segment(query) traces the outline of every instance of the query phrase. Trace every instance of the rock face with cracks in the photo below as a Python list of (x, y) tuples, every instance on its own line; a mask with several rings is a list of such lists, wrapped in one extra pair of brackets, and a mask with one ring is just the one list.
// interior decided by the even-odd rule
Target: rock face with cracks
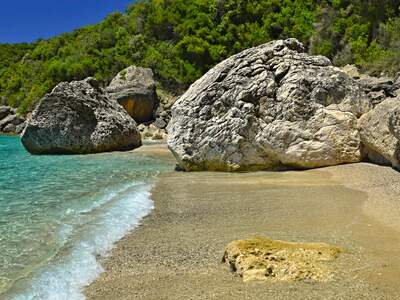
[(243, 278), (244, 281), (299, 281), (303, 280), (319, 282), (329, 281), (333, 278), (334, 274), (333, 270), (329, 267), (329, 263), (335, 260), (341, 251), (339, 248), (321, 243), (292, 243), (264, 238), (255, 238), (253, 239), (232, 241), (226, 248), (224, 255), (223, 260), (230, 268), (234, 272)]
[(172, 117), (168, 127), (168, 144), (182, 169), (189, 171), (209, 170), (228, 171), (293, 168), (311, 168), (356, 162), (362, 159), (360, 148), (360, 138), (357, 127), (357, 118), (371, 109), (371, 102), (353, 79), (339, 69), (332, 66), (327, 58), (320, 56), (310, 56), (304, 53), (303, 45), (295, 39), (288, 39), (268, 43), (242, 52), (220, 63), (196, 82), (191, 87), (172, 107)]
[(363, 152), (367, 159), (372, 162), (383, 165), (390, 165), (397, 168), (400, 168), (400, 126), (399, 112), (400, 110), (400, 99), (396, 98), (387, 98), (379, 104), (372, 110), (362, 116), (359, 120), (359, 125), (360, 135), (363, 146)]
[(52, 92), (44, 97), (28, 121), (22, 137), (22, 143), (28, 151), (34, 154), (81, 154), (125, 150), (131, 150), (141, 145), (141, 138), (135, 122), (118, 103), (109, 99), (102, 89), (98, 87), (97, 81), (92, 77), (82, 81), (75, 81), (70, 83), (64, 82), (55, 87)]

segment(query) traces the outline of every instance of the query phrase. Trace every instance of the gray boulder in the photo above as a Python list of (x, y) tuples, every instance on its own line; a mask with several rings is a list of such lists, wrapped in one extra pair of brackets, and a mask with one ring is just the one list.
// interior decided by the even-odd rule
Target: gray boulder
[(371, 109), (370, 101), (355, 81), (339, 69), (332, 66), (327, 58), (320, 56), (310, 56), (304, 53), (303, 45), (295, 39), (288, 39), (268, 43), (242, 52), (220, 63), (192, 85), (188, 91), (172, 107), (172, 117), (168, 127), (168, 146), (175, 156), (181, 168), (188, 171), (199, 170), (216, 170), (225, 171), (294, 168), (311, 168), (356, 162), (362, 159), (360, 148), (360, 138), (357, 127), (357, 118)]
[(11, 112), (11, 107), (7, 106), (0, 106), (0, 120), (3, 119), (8, 116)]
[(23, 123), (24, 121), (25, 120), (21, 117), (15, 114), (11, 114), (4, 118), (5, 119), (0, 120), (0, 131), (5, 129), (4, 128), (8, 125), (12, 125), (17, 126)]
[(135, 122), (118, 103), (109, 99), (105, 93), (98, 87), (98, 83), (92, 78), (81, 81), (76, 81), (69, 83), (64, 82), (55, 87), (52, 92), (44, 97), (27, 122), (22, 138), (22, 143), (28, 151), (34, 154), (80, 154), (115, 151), (131, 150), (141, 145), (141, 139)]
[(3, 132), (6, 133), (16, 133), (16, 126), (13, 124), (9, 124), (7, 125), (3, 128)]
[(131, 66), (126, 69), (117, 74), (117, 75), (111, 82), (107, 89), (107, 91), (112, 99), (118, 101), (135, 121), (139, 123), (149, 122), (153, 120), (153, 113), (158, 105), (158, 99), (156, 93), (156, 85), (153, 76), (153, 71), (150, 69)]
[(374, 163), (385, 165), (391, 165), (398, 168), (400, 165), (398, 156), (400, 148), (399, 139), (400, 137), (397, 124), (400, 124), (400, 123), (396, 117), (395, 112), (400, 109), (400, 99), (394, 98), (388, 98), (379, 104), (372, 110), (362, 116), (358, 122), (359, 130), (364, 154), (368, 160)]

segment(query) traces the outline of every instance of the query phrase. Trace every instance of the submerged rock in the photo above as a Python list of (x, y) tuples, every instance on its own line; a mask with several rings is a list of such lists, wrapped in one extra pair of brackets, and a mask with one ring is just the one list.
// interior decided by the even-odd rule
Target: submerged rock
[(330, 60), (321, 56), (310, 56), (304, 53), (303, 45), (294, 39), (271, 42), (235, 55), (219, 64), (192, 85), (189, 89), (172, 107), (172, 118), (167, 129), (169, 135), (168, 144), (183, 169), (188, 171), (203, 170), (219, 170), (224, 171), (270, 169), (276, 169), (289, 167), (302, 168), (311, 168), (356, 162), (362, 159), (360, 148), (360, 138), (357, 128), (357, 118), (371, 108), (370, 101), (355, 81), (339, 69), (332, 66)]
[(23, 133), (22, 143), (29, 152), (36, 154), (79, 154), (126, 150), (131, 150), (141, 145), (141, 139), (135, 122), (119, 104), (109, 99), (99, 87), (97, 82), (92, 77), (82, 81), (64, 82), (56, 86), (51, 93), (46, 95), (32, 114)]
[(323, 243), (293, 243), (263, 238), (253, 238), (255, 239), (233, 241), (226, 247), (223, 260), (230, 268), (234, 272), (243, 278), (244, 281), (299, 281), (303, 280), (319, 282), (330, 281), (333, 277), (334, 273), (325, 262), (330, 262), (336, 259), (341, 251), (339, 248)]
[(400, 167), (400, 148), (399, 135), (397, 129), (398, 120), (396, 112), (400, 110), (400, 99), (396, 98), (389, 98), (380, 103), (371, 111), (363, 115), (358, 122), (361, 140), (363, 145), (363, 150), (368, 160), (374, 163), (385, 165), (391, 165), (394, 167)]
[(116, 75), (107, 88), (107, 91), (112, 99), (114, 99), (120, 103), (134, 120), (139, 123), (149, 122), (153, 120), (153, 113), (156, 109), (158, 105), (158, 99), (156, 93), (156, 85), (153, 77), (153, 73), (151, 69), (130, 66)]

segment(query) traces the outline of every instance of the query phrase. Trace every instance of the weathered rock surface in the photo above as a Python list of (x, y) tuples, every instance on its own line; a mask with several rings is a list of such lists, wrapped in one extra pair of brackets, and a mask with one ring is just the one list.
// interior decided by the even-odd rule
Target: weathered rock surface
[(243, 278), (244, 281), (298, 281), (303, 280), (319, 282), (327, 281), (332, 279), (334, 275), (333, 271), (326, 262), (334, 261), (338, 256), (341, 251), (339, 248), (326, 244), (320, 243), (293, 243), (263, 238), (253, 238), (255, 239), (233, 241), (226, 247), (223, 259), (223, 262), (229, 265), (231, 270)]
[(28, 151), (35, 154), (81, 154), (134, 149), (141, 145), (140, 135), (136, 127), (136, 123), (118, 103), (109, 99), (105, 93), (98, 87), (98, 83), (92, 78), (81, 81), (76, 81), (69, 83), (63, 82), (56, 86), (51, 93), (46, 95), (32, 114), (23, 133), (22, 142)]
[(154, 119), (153, 123), (157, 128), (165, 130), (169, 122), (171, 117), (170, 112), (170, 110), (166, 110), (161, 103), (158, 108), (154, 111)]
[(7, 106), (4, 106), (0, 107), (0, 132), (9, 133), (17, 133), (18, 135), (17, 128), (21, 128), (24, 124), (25, 120), (24, 118), (16, 114), (16, 109)]
[(8, 106), (0, 106), (0, 120), (3, 119), (8, 116), (8, 115), (12, 113), (12, 108)]
[(111, 82), (107, 89), (107, 91), (112, 99), (114, 99), (120, 103), (134, 120), (139, 123), (149, 122), (153, 120), (153, 113), (156, 109), (158, 105), (158, 99), (156, 93), (156, 86), (153, 77), (153, 73), (151, 69), (142, 68), (133, 66), (131, 66), (117, 74), (117, 75)]
[(275, 169), (287, 167), (310, 168), (356, 162), (362, 159), (360, 148), (360, 138), (357, 128), (357, 118), (371, 109), (370, 101), (355, 81), (339, 69), (332, 66), (327, 58), (319, 56), (310, 56), (304, 53), (303, 45), (294, 39), (271, 42), (242, 52), (222, 62), (193, 84), (189, 90), (172, 107), (172, 118), (167, 129), (169, 135), (168, 144), (183, 169), (188, 171), (203, 170), (219, 170), (223, 171), (269, 169)]
[(13, 124), (11, 123), (7, 125), (3, 128), (2, 132), (3, 131), (5, 133), (15, 133), (16, 131), (16, 126)]
[(347, 65), (342, 68), (343, 71), (350, 76), (355, 79), (360, 86), (371, 100), (373, 106), (377, 105), (387, 98), (390, 97), (397, 97), (400, 93), (400, 81), (397, 79), (385, 76), (380, 77), (376, 77), (365, 74), (360, 73), (356, 66), (352, 65)]
[(185, 92), (181, 88), (177, 87), (175, 91), (173, 92), (160, 89), (157, 90), (157, 94), (160, 102), (158, 108), (154, 112), (154, 120), (153, 124), (160, 129), (166, 130), (168, 124), (171, 118), (171, 109), (173, 105), (181, 95)]
[(22, 123), (16, 126), (16, 128), (14, 132), (17, 134), (21, 134), (25, 128), (26, 127), (26, 123), (24, 120), (24, 123)]
[(361, 140), (363, 145), (363, 150), (366, 156), (370, 161), (378, 164), (389, 165), (396, 167), (400, 166), (399, 158), (400, 154), (400, 146), (398, 126), (395, 124), (398, 124), (395, 112), (400, 109), (400, 99), (396, 98), (388, 98), (379, 104), (372, 110), (362, 116), (358, 122)]
[(392, 134), (398, 139), (400, 140), (400, 100), (398, 97), (397, 101), (399, 101), (395, 104), (393, 106), (389, 113), (389, 122), (388, 126), (391, 133)]

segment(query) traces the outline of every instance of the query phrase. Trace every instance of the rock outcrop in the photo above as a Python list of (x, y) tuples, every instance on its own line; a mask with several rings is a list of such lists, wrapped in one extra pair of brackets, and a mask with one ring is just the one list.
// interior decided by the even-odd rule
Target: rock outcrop
[(365, 74), (361, 74), (357, 68), (353, 65), (347, 65), (342, 68), (343, 71), (357, 81), (357, 82), (371, 100), (372, 105), (376, 106), (387, 98), (391, 98), (395, 97), (400, 96), (400, 83), (399, 76), (397, 79), (385, 76), (380, 77), (376, 77)]
[(13, 113), (15, 113), (11, 107), (7, 106), (0, 106), (0, 120), (4, 119), (4, 118)]
[(118, 73), (107, 88), (107, 91), (112, 99), (114, 99), (120, 103), (134, 120), (138, 123), (145, 123), (153, 120), (154, 116), (154, 112), (157, 108), (158, 104), (158, 99), (156, 93), (156, 85), (153, 76), (153, 71), (150, 69), (131, 66)]
[(362, 159), (360, 148), (360, 138), (357, 127), (357, 118), (371, 109), (371, 102), (356, 82), (341, 70), (332, 66), (327, 58), (320, 56), (310, 56), (304, 53), (303, 45), (293, 38), (269, 43), (242, 52), (220, 63), (195, 83), (190, 88), (173, 106), (171, 120), (167, 129), (169, 135), (168, 144), (182, 169), (189, 171), (204, 170), (215, 170), (226, 171), (291, 168), (311, 168), (356, 162)]
[(16, 109), (8, 106), (0, 106), (0, 132), (6, 133), (9, 134), (20, 134), (25, 126), (25, 119), (17, 114)]
[(293, 243), (263, 238), (253, 238), (255, 239), (233, 241), (226, 247), (223, 260), (229, 266), (231, 270), (243, 278), (244, 281), (299, 281), (303, 280), (319, 282), (330, 281), (333, 277), (334, 273), (327, 263), (335, 260), (341, 251), (339, 248), (327, 244), (319, 243)]
[(398, 113), (400, 109), (400, 99), (396, 98), (387, 98), (376, 106), (375, 108), (362, 116), (358, 122), (359, 126), (360, 135), (363, 147), (363, 152), (368, 160), (374, 163), (385, 165), (391, 165), (396, 168), (400, 168), (400, 143), (399, 139), (400, 137)]
[(173, 105), (176, 101), (184, 92), (181, 87), (177, 87), (173, 94), (171, 91), (162, 90), (162, 88), (157, 90), (157, 94), (159, 98), (159, 105), (154, 112), (154, 120), (153, 124), (158, 128), (164, 130), (166, 129), (169, 122), (171, 118), (171, 109)]
[(64, 82), (56, 86), (51, 93), (46, 95), (32, 114), (23, 133), (22, 142), (26, 149), (33, 154), (81, 154), (134, 149), (141, 145), (141, 139), (135, 122), (118, 103), (109, 99), (103, 90), (99, 88), (96, 80), (91, 78), (81, 81), (75, 81), (70, 83)]

